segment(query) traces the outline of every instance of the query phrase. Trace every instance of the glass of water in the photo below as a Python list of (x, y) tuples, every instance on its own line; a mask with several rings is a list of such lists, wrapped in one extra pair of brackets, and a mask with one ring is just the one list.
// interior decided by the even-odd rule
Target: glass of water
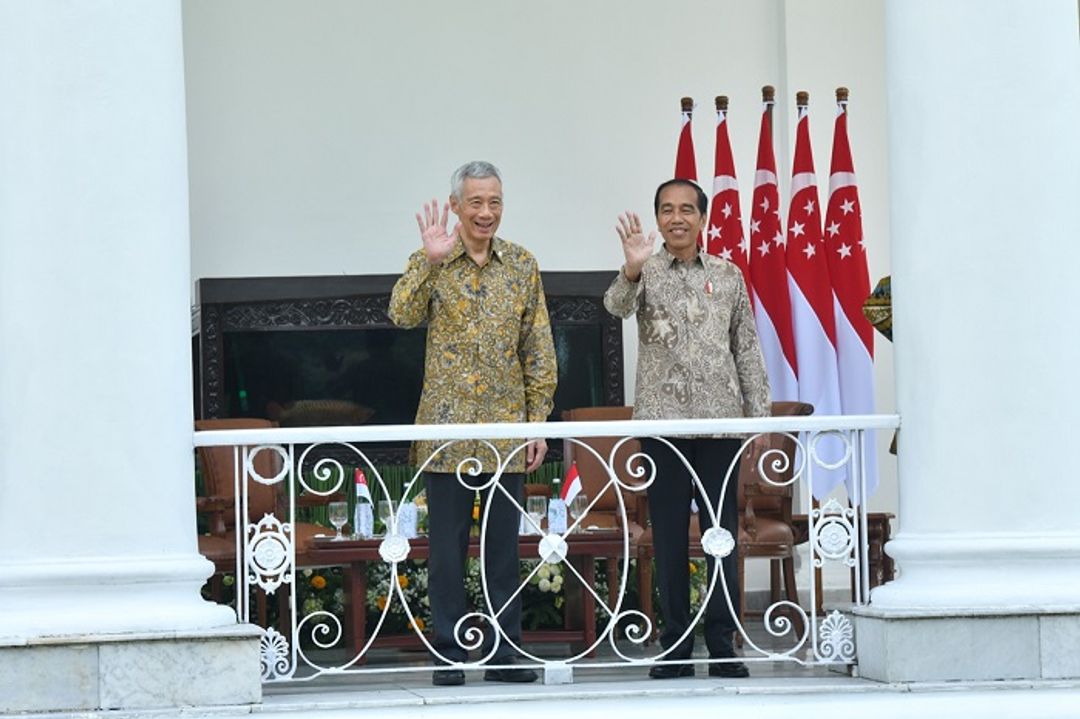
[(336, 535), (332, 541), (342, 541), (344, 538), (342, 534), (342, 527), (347, 523), (347, 502), (341, 501), (337, 501), (328, 503), (328, 515), (330, 523), (336, 528)]
[(391, 532), (391, 526), (394, 518), (397, 512), (398, 502), (393, 500), (384, 499), (379, 501), (378, 516), (383, 525), (385, 530), (385, 534), (389, 535)]
[[(589, 501), (584, 492), (579, 492), (574, 498), (569, 508), (569, 512), (575, 523), (585, 514)], [(585, 530), (579, 523), (575, 532), (581, 532)]]
[(529, 496), (526, 501), (526, 510), (533, 523), (527, 528), (529, 534), (542, 534), (541, 523), (547, 512), (547, 498), (540, 496)]

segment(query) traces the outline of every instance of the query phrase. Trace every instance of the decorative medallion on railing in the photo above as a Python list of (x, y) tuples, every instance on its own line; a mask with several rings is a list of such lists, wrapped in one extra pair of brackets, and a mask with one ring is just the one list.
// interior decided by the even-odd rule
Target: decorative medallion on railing
[(844, 507), (835, 499), (831, 498), (820, 508), (813, 508), (810, 513), (816, 530), (812, 535), (812, 541), (815, 552), (814, 563), (817, 567), (823, 566), (825, 560), (842, 561), (850, 566), (854, 566), (855, 534), (854, 525), (855, 509), (850, 507)]
[(258, 586), (268, 594), (272, 594), (283, 584), (293, 582), (293, 543), (291, 537), (291, 525), (282, 522), (272, 515), (266, 514), (257, 524), (247, 526), (247, 536), (246, 551), (248, 574), (248, 583)]

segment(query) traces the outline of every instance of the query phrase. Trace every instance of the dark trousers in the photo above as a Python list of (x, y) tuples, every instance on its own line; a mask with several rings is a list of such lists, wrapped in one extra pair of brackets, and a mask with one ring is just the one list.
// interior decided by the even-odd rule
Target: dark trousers
[[(655, 461), (657, 475), (647, 492), (656, 561), (656, 573), (664, 622), (660, 640), (665, 649), (672, 647), (690, 624), (689, 531), (691, 497), (695, 498), (699, 508), (698, 519), (702, 534), (713, 525), (705, 507), (708, 502), (716, 511), (722, 525), (737, 539), (737, 500), (738, 466), (734, 467), (720, 507), (720, 492), (728, 467), (736, 458), (741, 443), (738, 439), (674, 438), (669, 440), (694, 468), (705, 489), (707, 497), (702, 497), (682, 461), (669, 447), (656, 439), (642, 438), (642, 449)], [(730, 655), (736, 623), (725, 598), (725, 591), (730, 594), (736, 617), (738, 613), (737, 549), (722, 560), (727, 587), (720, 578), (706, 606), (704, 634), (710, 656)], [(667, 656), (672, 659), (686, 658), (692, 655), (694, 636), (692, 633)], [(710, 580), (715, 570), (714, 558), (707, 556), (707, 575)]]
[[(463, 625), (455, 638), (455, 625), (467, 612), (467, 601), (464, 583), (474, 500), (476, 489), (463, 486), (454, 474), (425, 473), (429, 513), (429, 598), (434, 628), (433, 647), (448, 661), (467, 661), (467, 651), (461, 647), (467, 625)], [(483, 613), (498, 612), (517, 589), (519, 584), (518, 537), (520, 512), (501, 490), (494, 488), (481, 491), (481, 513), (487, 507), (487, 492), (495, 492), (487, 522), (485, 545), (485, 571), (493, 608), (477, 607)], [(521, 623), (521, 603), (519, 595), (496, 618), (506, 636), (520, 645)], [(502, 474), (499, 484), (522, 503), (524, 474)], [(502, 661), (516, 653), (503, 638), (492, 661)], [(495, 636), (492, 627), (484, 627), (484, 654), (490, 651)], [(488, 481), (491, 474), (463, 478), (474, 487)]]

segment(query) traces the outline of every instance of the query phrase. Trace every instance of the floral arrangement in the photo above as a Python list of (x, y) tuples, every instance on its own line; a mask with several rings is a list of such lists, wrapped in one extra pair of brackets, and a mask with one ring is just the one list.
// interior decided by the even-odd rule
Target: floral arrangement
[(427, 564), (425, 560), (409, 560), (397, 565), (397, 574), (393, 577), (393, 581), (405, 597), (412, 618), (409, 617), (397, 591), (391, 584), (391, 565), (383, 562), (368, 563), (368, 587), (366, 601), (368, 630), (373, 631), (384, 611), (389, 606), (381, 633), (399, 633), (409, 631), (423, 632), (430, 623), (431, 617), (428, 589)]
[(340, 618), (344, 617), (346, 595), (343, 585), (342, 569), (338, 567), (330, 567), (317, 570), (305, 569), (300, 572), (296, 588), (300, 609), (298, 620), (316, 612), (327, 611)]
[[(521, 580), (530, 579), (521, 594), (522, 606), (522, 624), (524, 629), (557, 628), (563, 626), (563, 609), (565, 602), (563, 591), (564, 571), (560, 564), (542, 563), (538, 560), (521, 562)], [(470, 558), (467, 565), (465, 584), (467, 597), (471, 606), (478, 610), (486, 609), (486, 605), (481, 580), (480, 564), (478, 559)]]

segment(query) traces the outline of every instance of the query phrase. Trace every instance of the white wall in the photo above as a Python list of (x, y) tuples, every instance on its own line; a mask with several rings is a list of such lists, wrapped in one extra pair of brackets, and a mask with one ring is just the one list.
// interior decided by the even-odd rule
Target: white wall
[[(882, 0), (758, 1), (715, 0), (498, 2), (494, 0), (457, 0), (452, 3), (270, 0), (184, 0), (189, 130), (193, 277), (399, 273), (409, 252), (420, 245), (413, 215), (426, 199), (447, 197), (449, 172), (466, 160), (481, 158), (495, 162), (504, 174), (507, 208), (500, 234), (533, 250), (545, 270), (615, 269), (622, 257), (613, 226), (618, 213), (629, 208), (649, 217), (653, 188), (673, 173), (680, 96), (691, 95), (698, 101), (694, 130), (699, 175), (711, 185), (715, 94), (731, 96), (730, 130), (747, 218), (758, 135), (761, 85), (777, 86), (776, 139), (782, 198), (786, 198), (795, 90), (810, 90), (812, 135), (823, 201), (827, 187), (835, 86), (851, 88), (850, 135), (859, 181), (873, 282), (889, 271)], [(877, 358), (879, 411), (894, 411), (891, 346), (880, 340)], [(896, 506), (895, 463), (881, 437), (883, 482), (871, 508), (893, 510)], [(636, 336), (628, 322), (627, 388), (632, 392)]]

